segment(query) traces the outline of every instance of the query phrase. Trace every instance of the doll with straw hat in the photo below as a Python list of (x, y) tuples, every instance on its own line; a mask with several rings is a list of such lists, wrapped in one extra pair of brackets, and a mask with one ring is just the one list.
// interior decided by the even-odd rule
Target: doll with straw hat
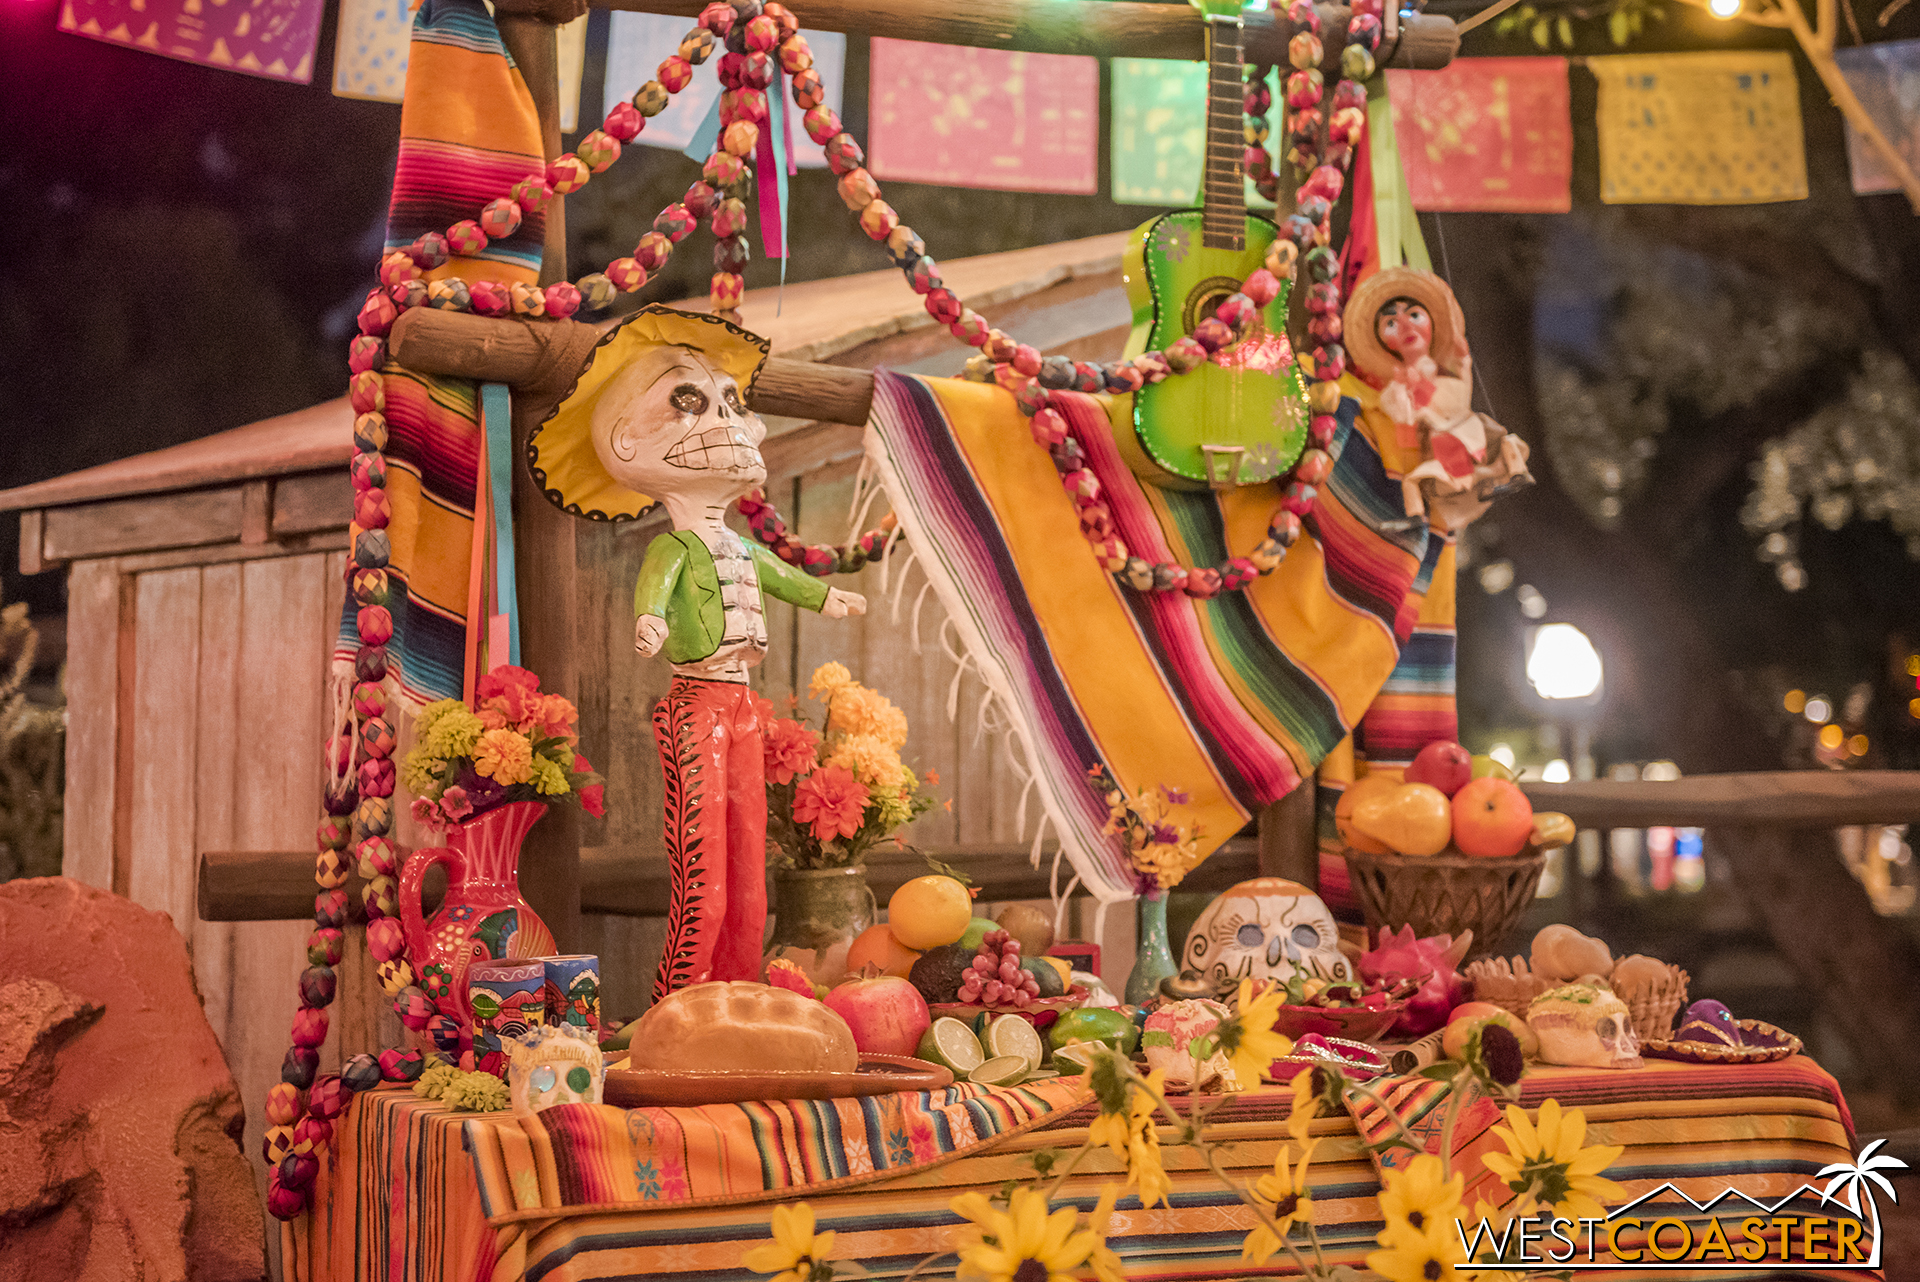
[(1344, 312), (1344, 338), (1352, 365), (1381, 391), (1380, 408), (1398, 426), (1402, 448), (1420, 447), (1423, 461), (1401, 478), (1408, 524), (1428, 519), (1429, 496), (1440, 524), (1455, 531), (1482, 513), (1491, 498), (1531, 484), (1527, 445), (1488, 417), (1471, 410), (1472, 372), (1463, 314), (1448, 284), (1431, 271), (1399, 266), (1376, 271), (1353, 291)]
[(601, 337), (571, 391), (528, 439), (528, 466), (544, 494), (565, 511), (588, 519), (626, 521), (663, 505), (673, 528), (650, 543), (635, 590), (635, 649), (644, 656), (664, 654), (675, 672), (669, 692), (655, 707), (652, 720), (665, 778), (665, 838), (674, 880), (667, 937), (653, 997), (702, 981), (758, 979), (765, 920), (765, 792), (761, 732), (748, 677), (769, 646), (761, 593), (837, 618), (864, 613), (866, 600), (799, 571), (726, 527), (723, 516), (735, 501), (765, 483), (764, 425), (745, 403), (769, 350), (767, 341), (716, 316), (655, 306), (646, 307)]

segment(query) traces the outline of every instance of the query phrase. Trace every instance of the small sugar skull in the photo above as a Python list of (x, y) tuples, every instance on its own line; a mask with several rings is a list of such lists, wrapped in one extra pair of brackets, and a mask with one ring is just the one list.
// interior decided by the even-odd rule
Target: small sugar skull
[(1182, 949), (1181, 966), (1203, 973), (1221, 998), (1233, 994), (1242, 980), (1287, 982), (1296, 972), (1333, 981), (1354, 978), (1351, 964), (1339, 948), (1335, 922), (1322, 900), (1305, 886), (1281, 878), (1258, 878), (1234, 885), (1214, 900), (1195, 921)]
[[(1147, 1016), (1141, 1045), (1150, 1071), (1164, 1069), (1168, 1083), (1194, 1083), (1196, 1064), (1190, 1052), (1192, 1042), (1204, 1036), (1234, 1013), (1219, 1001), (1200, 999), (1169, 1002)], [(1203, 1086), (1230, 1073), (1225, 1053), (1217, 1052), (1198, 1066), (1198, 1085)]]
[(1642, 1067), (1639, 1042), (1633, 1029), (1630, 1011), (1620, 998), (1604, 987), (1574, 984), (1547, 991), (1532, 1000), (1526, 1020), (1539, 1039), (1541, 1061), (1553, 1065), (1627, 1069)]
[(528, 1116), (555, 1105), (577, 1103), (601, 1103), (605, 1072), (603, 1055), (586, 1030), (569, 1025), (536, 1027), (525, 1038), (506, 1042), (511, 1106), (516, 1115)]

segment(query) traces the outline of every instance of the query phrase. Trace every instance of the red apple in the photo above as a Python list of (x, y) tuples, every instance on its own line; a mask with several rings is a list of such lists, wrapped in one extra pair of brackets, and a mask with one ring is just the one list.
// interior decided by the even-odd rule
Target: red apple
[(932, 1021), (923, 995), (906, 979), (891, 974), (868, 977), (854, 977), (831, 989), (823, 1001), (846, 1022), (851, 1030), (857, 1050), (867, 1053), (912, 1056)]
[(1450, 797), (1470, 781), (1472, 774), (1472, 756), (1461, 744), (1448, 741), (1434, 741), (1423, 747), (1403, 773), (1405, 781), (1429, 784)]
[(1453, 796), (1452, 803), (1454, 844), (1466, 855), (1493, 858), (1508, 857), (1519, 853), (1527, 843), (1532, 831), (1533, 812), (1529, 800), (1515, 783), (1489, 776), (1470, 781)]

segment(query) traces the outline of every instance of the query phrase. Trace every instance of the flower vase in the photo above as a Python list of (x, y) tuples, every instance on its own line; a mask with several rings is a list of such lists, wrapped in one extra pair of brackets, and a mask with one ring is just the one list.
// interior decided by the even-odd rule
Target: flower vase
[(1154, 889), (1141, 894), (1137, 900), (1137, 955), (1126, 984), (1124, 998), (1130, 1005), (1139, 1005), (1158, 994), (1160, 982), (1177, 971), (1170, 948), (1167, 919), (1167, 900), (1165, 891)]
[[(400, 918), (417, 984), (427, 993), (440, 1013), (452, 1017), (463, 1031), (472, 1026), (467, 994), (467, 969), (475, 961), (544, 957), (557, 952), (552, 933), (519, 892), (518, 865), (523, 838), (548, 809), (542, 802), (516, 802), (494, 808), (445, 830), (445, 847), (416, 850), (404, 866), (399, 887)], [(446, 898), (430, 919), (422, 917), (421, 890), (426, 871), (434, 864), (446, 864), (448, 879)]]
[(811, 952), (813, 960), (809, 963), (804, 956), (792, 958), (815, 983), (832, 984), (845, 974), (848, 950), (855, 939), (874, 924), (878, 904), (859, 866), (818, 869), (773, 868), (773, 927), (767, 946), (769, 953), (785, 948)]

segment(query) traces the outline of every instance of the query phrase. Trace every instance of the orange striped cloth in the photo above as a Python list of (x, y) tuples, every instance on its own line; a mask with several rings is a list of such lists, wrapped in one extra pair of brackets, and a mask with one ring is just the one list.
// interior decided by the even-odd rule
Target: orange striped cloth
[[(1053, 1107), (996, 1137), (922, 1162), (909, 1136), (900, 1168), (850, 1179), (833, 1175), (831, 1144), (805, 1138), (820, 1107), (793, 1102), (692, 1110), (564, 1109), (524, 1122), (505, 1115), (454, 1115), (391, 1087), (358, 1097), (335, 1129), (336, 1150), (320, 1169), (314, 1215), (285, 1232), (291, 1282), (509, 1282), (573, 1282), (640, 1275), (697, 1275), (697, 1282), (767, 1282), (740, 1265), (744, 1251), (767, 1240), (767, 1201), (805, 1199), (821, 1228), (837, 1231), (833, 1258), (858, 1261), (877, 1278), (902, 1278), (927, 1256), (950, 1249), (956, 1223), (947, 1202), (962, 1191), (994, 1192), (1005, 1180), (1030, 1178), (1035, 1152), (1080, 1148), (1093, 1112), (1070, 1082), (1043, 1082), (1008, 1094), (1044, 1097)], [(1523, 1101), (1530, 1110), (1549, 1095), (1586, 1112), (1590, 1143), (1622, 1144), (1626, 1152), (1606, 1173), (1637, 1199), (1670, 1183), (1702, 1202), (1730, 1185), (1757, 1197), (1783, 1197), (1825, 1165), (1853, 1158), (1853, 1129), (1839, 1087), (1814, 1062), (1798, 1056), (1778, 1064), (1738, 1067), (1660, 1064), (1625, 1073), (1540, 1067), (1527, 1077)], [(1243, 1279), (1240, 1245), (1253, 1223), (1247, 1208), (1163, 1127), (1163, 1154), (1172, 1184), (1171, 1206), (1146, 1211), (1130, 1196), (1118, 1204), (1110, 1240), (1134, 1281)], [(1327, 1262), (1361, 1267), (1381, 1227), (1378, 1172), (1364, 1140), (1380, 1123), (1344, 1115), (1315, 1120), (1311, 1134), (1322, 1139), (1309, 1173), (1316, 1227)], [(1231, 1100), (1210, 1121), (1228, 1176), (1243, 1184), (1269, 1171), (1286, 1140), (1289, 1090), (1275, 1085)], [(731, 1136), (730, 1175), (713, 1166), (683, 1179), (675, 1198), (567, 1206), (561, 1188), (646, 1186), (650, 1178), (616, 1165), (652, 1161), (652, 1181), (665, 1194), (661, 1151), (695, 1151), (684, 1139), (688, 1125), (715, 1127)], [(1062, 1200), (1089, 1209), (1121, 1169), (1104, 1148), (1086, 1156), (1062, 1189)], [(1876, 1271), (1818, 1270), (1813, 1276), (1865, 1281)], [(1660, 1194), (1645, 1214), (1675, 1214), (1673, 1196)], [(1713, 1271), (1715, 1280), (1764, 1277), (1764, 1271)], [(1259, 1272), (1280, 1277), (1293, 1271), (1283, 1255)], [(1604, 1267), (1579, 1278), (1632, 1277)], [(1467, 1147), (1493, 1140), (1482, 1130)], [(667, 1125), (681, 1134), (661, 1144)]]

